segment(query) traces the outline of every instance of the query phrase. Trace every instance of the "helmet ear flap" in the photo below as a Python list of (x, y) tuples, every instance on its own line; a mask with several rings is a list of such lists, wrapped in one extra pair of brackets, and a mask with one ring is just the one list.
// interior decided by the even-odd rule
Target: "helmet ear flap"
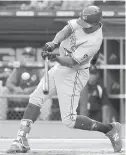
[(81, 13), (81, 19), (85, 20), (83, 21), (87, 20), (87, 16), (88, 15), (84, 14), (84, 9)]

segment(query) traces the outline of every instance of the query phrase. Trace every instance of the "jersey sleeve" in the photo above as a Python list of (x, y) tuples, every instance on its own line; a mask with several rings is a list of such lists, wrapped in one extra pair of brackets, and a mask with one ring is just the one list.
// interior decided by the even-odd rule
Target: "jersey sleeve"
[(88, 44), (84, 43), (84, 44), (78, 47), (71, 55), (71, 56), (76, 62), (80, 64), (85, 61), (89, 60), (91, 58), (96, 54), (97, 50), (94, 49), (96, 48), (91, 45), (93, 44)]
[(72, 19), (74, 20), (70, 20), (69, 19), (68, 24), (71, 28), (73, 33), (77, 28), (78, 30), (79, 26), (76, 22), (76, 19)]

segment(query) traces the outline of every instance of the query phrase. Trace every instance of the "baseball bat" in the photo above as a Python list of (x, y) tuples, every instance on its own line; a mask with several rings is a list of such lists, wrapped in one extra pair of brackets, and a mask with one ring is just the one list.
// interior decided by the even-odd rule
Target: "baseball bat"
[(44, 76), (43, 90), (43, 92), (46, 96), (49, 92), (49, 81), (48, 68), (48, 57), (46, 57), (44, 63), (45, 63)]

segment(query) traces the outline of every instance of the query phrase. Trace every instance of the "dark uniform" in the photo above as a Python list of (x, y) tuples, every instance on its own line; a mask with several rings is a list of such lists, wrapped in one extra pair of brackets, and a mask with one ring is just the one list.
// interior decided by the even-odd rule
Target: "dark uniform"
[(102, 107), (103, 105), (108, 103), (107, 99), (108, 99), (107, 93), (106, 92), (104, 88), (99, 84), (97, 84), (93, 86), (88, 86), (88, 103), (89, 117), (95, 120), (102, 122)]
[[(90, 78), (88, 82), (88, 116), (92, 119), (102, 122), (106, 121), (110, 121), (111, 123), (112, 115), (112, 109), (113, 109), (110, 101), (108, 97), (108, 95), (107, 91), (103, 85), (102, 83), (103, 83), (101, 76), (100, 71), (95, 68), (96, 67), (91, 67), (90, 70)], [(104, 113), (103, 107), (108, 107), (108, 110), (107, 115), (104, 116), (105, 111)]]

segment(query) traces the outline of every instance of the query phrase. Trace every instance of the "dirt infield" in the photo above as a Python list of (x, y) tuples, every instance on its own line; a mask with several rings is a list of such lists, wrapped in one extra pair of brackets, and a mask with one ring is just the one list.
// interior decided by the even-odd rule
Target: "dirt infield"
[[(115, 153), (112, 153), (108, 151), (106, 152), (101, 151), (103, 152), (91, 152), (89, 151), (85, 152), (87, 151), (82, 152), (78, 152), (70, 151), (72, 152), (62, 151), (64, 152), (56, 151), (44, 151), (40, 152), (36, 152), (24, 153), (18, 153), (15, 155), (115, 155)], [(117, 155), (125, 155), (125, 153), (123, 152), (121, 153), (117, 153)], [(3, 153), (1, 154), (0, 155), (6, 155), (4, 154), (6, 153)], [(13, 154), (5, 154), (7, 155), (11, 155)]]
[[(31, 151), (28, 153), (24, 153), (26, 154), (21, 153), (15, 154), (18, 155), (115, 155), (115, 152), (114, 154), (113, 149), (109, 140), (107, 139), (72, 139), (74, 140), (66, 139), (29, 139), (29, 143), (31, 147)], [(8, 149), (13, 139), (1, 139), (0, 142), (0, 155), (10, 155), (5, 153), (6, 149)], [(121, 153), (117, 153), (117, 155), (124, 155), (126, 154), (126, 150), (124, 148), (124, 143), (125, 141), (123, 139), (123, 148)]]
[[(111, 144), (109, 139), (103, 134), (99, 132), (93, 132), (78, 130), (73, 130), (63, 126), (61, 122), (38, 122), (33, 126), (33, 130), (32, 130), (30, 135), (29, 136), (29, 142), (31, 149), (32, 150), (28, 153), (23, 154), (21, 153), (15, 155), (115, 155)], [(10, 155), (5, 153), (6, 149), (8, 149), (13, 140), (13, 139), (16, 135), (17, 131), (19, 127), (19, 121), (12, 121), (14, 122), (8, 121), (1, 122), (0, 129), (1, 132), (0, 135), (0, 155)], [(124, 140), (125, 136), (124, 135), (125, 131), (123, 125), (123, 148), (121, 153), (117, 153), (116, 155), (126, 155), (126, 148), (126, 144)]]

